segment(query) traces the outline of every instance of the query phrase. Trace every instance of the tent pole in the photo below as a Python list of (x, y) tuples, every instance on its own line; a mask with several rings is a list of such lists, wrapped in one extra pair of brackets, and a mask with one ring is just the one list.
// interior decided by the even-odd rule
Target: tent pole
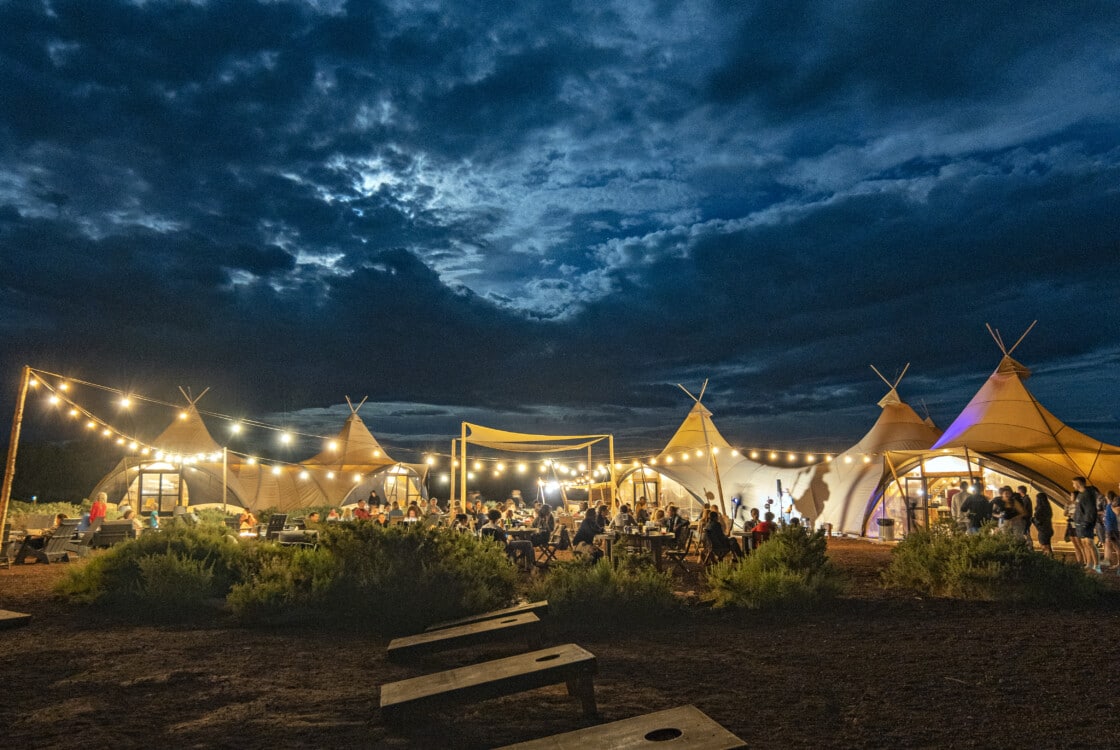
[(222, 495), (223, 513), (227, 513), (228, 489), (228, 447), (223, 446), (222, 455)]
[(462, 421), (461, 425), (460, 448), (461, 452), (460, 463), (460, 485), (461, 501), (465, 507), (467, 496), (467, 423)]
[(610, 485), (609, 492), (609, 498), (612, 509), (616, 503), (615, 459), (614, 437), (612, 433), (608, 438), (609, 442), (609, 459), (610, 457), (609, 472)]
[(454, 461), (456, 453), (456, 439), (451, 439), (451, 446), (449, 464), (449, 488), (448, 507), (449, 513), (455, 500), (456, 484)]
[(11, 429), (9, 446), (5, 472), (2, 485), (0, 489), (0, 530), (6, 522), (16, 464), (16, 459), (24, 412), (26, 396), (30, 381), (30, 367), (25, 364), (22, 370), (19, 391)]

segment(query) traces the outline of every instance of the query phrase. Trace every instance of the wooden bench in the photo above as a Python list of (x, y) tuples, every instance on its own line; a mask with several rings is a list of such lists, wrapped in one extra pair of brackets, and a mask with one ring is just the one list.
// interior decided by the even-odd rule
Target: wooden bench
[(565, 682), (569, 694), (580, 699), (585, 714), (593, 717), (596, 713), (593, 678), (597, 670), (597, 661), (594, 655), (574, 643), (549, 648), (386, 684), (380, 688), (380, 706), (386, 721), (392, 723), (404, 721), (411, 715), (442, 709), (454, 703), (471, 702), (514, 694)]
[(542, 622), (533, 612), (524, 612), (497, 619), (484, 620), (422, 633), (417, 635), (393, 639), (388, 646), (387, 655), (390, 660), (401, 661), (446, 648), (453, 648), (512, 637), (525, 636), (529, 649), (538, 649), (542, 644)]
[(508, 746), (501, 750), (582, 750), (586, 748), (610, 748), (614, 750), (636, 750), (642, 748), (686, 748), (690, 750), (736, 750), (746, 747), (746, 743), (725, 729), (694, 706), (689, 705), (630, 718), (610, 723)]
[(0, 629), (9, 629), (27, 625), (31, 619), (31, 615), (0, 609)]
[(547, 599), (534, 602), (528, 602), (497, 610), (477, 614), (454, 620), (434, 624), (428, 627), (425, 631), (432, 631), (486, 620), (502, 618), (508, 615), (531, 612), (540, 617), (547, 613), (549, 607)]

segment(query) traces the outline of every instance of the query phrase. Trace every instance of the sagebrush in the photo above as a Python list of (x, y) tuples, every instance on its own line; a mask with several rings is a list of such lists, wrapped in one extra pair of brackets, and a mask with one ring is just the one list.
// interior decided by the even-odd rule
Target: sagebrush
[(709, 568), (706, 575), (709, 591), (708, 598), (716, 608), (772, 609), (785, 608), (805, 608), (818, 605), (836, 596), (841, 590), (840, 578), (827, 558), (827, 539), (823, 531), (810, 533), (796, 526), (778, 531), (739, 563), (723, 562)]

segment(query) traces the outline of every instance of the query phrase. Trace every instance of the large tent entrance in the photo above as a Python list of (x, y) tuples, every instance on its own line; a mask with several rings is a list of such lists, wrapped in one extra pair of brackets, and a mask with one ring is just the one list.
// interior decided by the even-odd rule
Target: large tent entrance
[(645, 498), (650, 508), (665, 508), (670, 505), (674, 505), (690, 518), (698, 517), (701, 505), (701, 501), (681, 483), (649, 466), (643, 466), (629, 471), (620, 479), (617, 496), (619, 503), (626, 503), (634, 507), (641, 498)]
[(189, 504), (188, 486), (183, 480), (181, 467), (164, 463), (140, 464), (137, 478), (130, 487), (129, 495), (130, 499), (134, 492), (139, 503), (137, 507), (143, 511), (154, 511), (164, 514), (173, 513), (176, 506)]

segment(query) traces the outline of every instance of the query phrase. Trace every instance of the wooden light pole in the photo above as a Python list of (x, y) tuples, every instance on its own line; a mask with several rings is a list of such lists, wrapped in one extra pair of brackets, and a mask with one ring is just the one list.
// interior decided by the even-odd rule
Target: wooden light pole
[(16, 464), (16, 460), (25, 404), (26, 396), (30, 381), (30, 367), (25, 365), (22, 370), (18, 397), (12, 424), (5, 472), (2, 485), (0, 485), (0, 530), (6, 522)]

